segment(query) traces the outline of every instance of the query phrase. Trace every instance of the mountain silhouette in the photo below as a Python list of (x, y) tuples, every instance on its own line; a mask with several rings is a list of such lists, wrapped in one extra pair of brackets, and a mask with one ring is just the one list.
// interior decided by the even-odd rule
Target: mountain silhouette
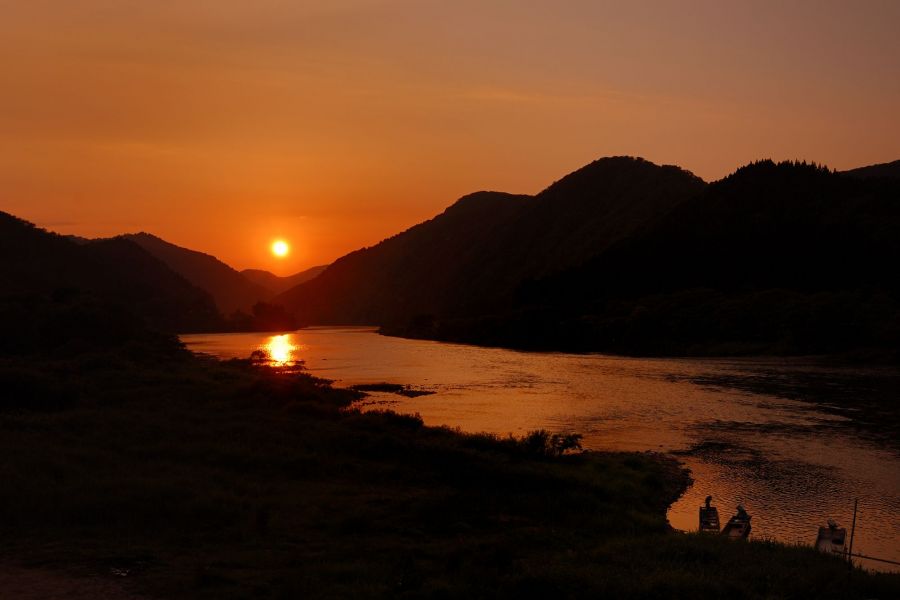
[(245, 278), (269, 291), (274, 296), (290, 289), (300, 284), (313, 279), (323, 272), (329, 265), (322, 265), (309, 268), (293, 275), (282, 277), (265, 270), (257, 269), (246, 269), (240, 272)]
[(61, 343), (64, 338), (105, 342), (102, 338), (117, 338), (123, 343), (149, 334), (146, 327), (169, 332), (216, 330), (223, 328), (223, 321), (208, 293), (194, 286), (133, 242), (120, 238), (76, 243), (64, 237), (46, 231), (4, 212), (0, 212), (0, 320), (4, 328), (4, 347), (15, 349)]
[(741, 168), (687, 201), (643, 231), (623, 241), (573, 275), (567, 276), (579, 284), (590, 280), (593, 290), (612, 290), (618, 295), (700, 287), (735, 289), (782, 287), (811, 290), (894, 284), (896, 279), (884, 266), (899, 255), (900, 198), (896, 181), (864, 181), (806, 163), (761, 161)]
[[(806, 162), (757, 161), (710, 185), (676, 166), (659, 166), (637, 157), (602, 158), (568, 175), (534, 196), (485, 191), (466, 195), (437, 216), (372, 246), (351, 253), (330, 264), (283, 278), (261, 270), (236, 271), (210, 255), (183, 248), (146, 233), (95, 240), (53, 234), (6, 213), (0, 213), (0, 319), (20, 337), (6, 336), (9, 348), (34, 333), (32, 325), (45, 315), (48, 323), (82, 322), (84, 330), (142, 331), (130, 315), (161, 331), (214, 330), (289, 330), (301, 324), (372, 324), (399, 335), (531, 349), (591, 350), (643, 354), (817, 353), (900, 348), (900, 178), (895, 177), (900, 161), (840, 173)], [(230, 315), (225, 321), (216, 306)]]
[(304, 323), (336, 323), (401, 324), (416, 315), (464, 316), (508, 309), (521, 282), (583, 263), (616, 242), (651, 222), (706, 186), (704, 182), (688, 172), (673, 166), (658, 166), (644, 160), (630, 157), (612, 157), (595, 162), (559, 180), (535, 196), (480, 191), (464, 197), (436, 217), (369, 248), (339, 258), (318, 277), (277, 296), (275, 300), (296, 312)]
[(582, 266), (522, 285), (515, 309), (489, 319), (442, 322), (438, 338), (535, 348), (591, 349), (636, 354), (825, 353), (861, 348), (895, 348), (900, 336), (900, 277), (892, 266), (900, 261), (900, 182), (888, 179), (859, 179), (810, 164), (763, 161), (745, 167), (708, 187), (649, 226), (624, 239)]
[(885, 178), (900, 178), (900, 160), (892, 162), (866, 166), (846, 171), (844, 173), (853, 177), (868, 178), (878, 177)]
[(260, 300), (268, 300), (275, 292), (253, 281), (215, 257), (211, 255), (178, 246), (151, 234), (142, 232), (135, 234), (127, 234), (120, 237), (138, 245), (196, 286), (207, 291), (212, 295), (219, 310), (225, 314), (230, 314), (237, 310), (247, 310)]
[(676, 167), (661, 167), (640, 159), (616, 157), (595, 162), (561, 179), (534, 197), (483, 191), (463, 198), (440, 215), (387, 240), (339, 259), (318, 277), (277, 297), (308, 323), (370, 323), (400, 335), (534, 349), (602, 350), (638, 354), (778, 353), (835, 352), (864, 347), (889, 348), (900, 339), (897, 269), (900, 251), (900, 182), (887, 177), (834, 172), (811, 163), (759, 161), (711, 185)]

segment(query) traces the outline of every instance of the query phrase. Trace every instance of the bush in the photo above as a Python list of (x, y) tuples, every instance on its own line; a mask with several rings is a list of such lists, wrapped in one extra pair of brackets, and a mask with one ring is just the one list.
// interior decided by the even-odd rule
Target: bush
[(526, 455), (552, 458), (559, 457), (567, 453), (582, 450), (581, 441), (583, 435), (574, 433), (562, 434), (556, 433), (552, 434), (543, 429), (530, 432), (516, 443)]

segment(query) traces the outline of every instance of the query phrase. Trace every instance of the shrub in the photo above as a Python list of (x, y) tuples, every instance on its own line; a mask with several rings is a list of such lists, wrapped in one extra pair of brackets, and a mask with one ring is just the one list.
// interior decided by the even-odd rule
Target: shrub
[(563, 434), (557, 433), (552, 434), (543, 429), (530, 432), (520, 440), (518, 440), (518, 446), (526, 455), (545, 457), (559, 457), (567, 453), (582, 450), (581, 441), (583, 435), (572, 433)]

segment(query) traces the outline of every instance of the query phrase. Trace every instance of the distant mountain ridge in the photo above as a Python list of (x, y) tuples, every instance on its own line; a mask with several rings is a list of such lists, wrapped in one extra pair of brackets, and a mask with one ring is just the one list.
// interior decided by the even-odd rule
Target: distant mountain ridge
[[(891, 348), (900, 340), (900, 276), (894, 267), (900, 262), (900, 180), (862, 179), (828, 171), (816, 165), (762, 161), (741, 168), (681, 205), (642, 233), (628, 238), (582, 266), (533, 283), (521, 290), (516, 316), (496, 326), (506, 331), (490, 333), (498, 339), (516, 336), (514, 322), (531, 322), (531, 338), (516, 343), (635, 353), (677, 354), (753, 352), (798, 353), (838, 352), (861, 347)], [(444, 335), (466, 337), (491, 328), (485, 324), (445, 324)]]
[[(30, 315), (53, 315), (53, 323), (64, 323), (63, 312), (103, 330), (106, 313), (126, 332), (126, 311), (162, 331), (292, 329), (298, 324), (372, 324), (399, 335), (532, 349), (593, 350), (639, 354), (822, 353), (867, 348), (900, 349), (900, 270), (900, 161), (838, 173), (812, 163), (757, 161), (710, 185), (683, 169), (628, 156), (597, 160), (555, 182), (534, 196), (480, 191), (463, 197), (437, 216), (372, 246), (352, 252), (329, 265), (282, 278), (262, 270), (237, 271), (212, 256), (180, 247), (144, 232), (99, 241), (53, 234), (0, 211), (0, 318), (27, 339)], [(227, 322), (219, 311), (234, 313)]]
[[(32, 335), (38, 340), (43, 334), (37, 330), (50, 324), (30, 320), (37, 312), (63, 314), (67, 306), (80, 307), (82, 320), (93, 314), (100, 330), (105, 327), (104, 312), (117, 313), (120, 309), (141, 319), (157, 330), (172, 332), (220, 329), (224, 323), (208, 293), (194, 286), (136, 244), (126, 239), (99, 240), (76, 243), (62, 236), (48, 232), (4, 212), (0, 212), (0, 304), (3, 308), (1, 318), (8, 334), (10, 330), (33, 327)], [(60, 320), (60, 331), (79, 324)]]
[[(317, 276), (325, 267), (315, 267), (288, 277), (279, 277), (263, 270), (248, 270), (247, 274), (240, 273), (212, 255), (181, 247), (148, 233), (125, 234), (112, 238), (91, 239), (72, 235), (61, 235), (45, 231), (25, 221), (4, 213), (0, 234), (5, 231), (7, 240), (5, 269), (0, 268), (0, 274), (7, 273), (6, 290), (12, 291), (48, 293), (52, 290), (68, 288), (90, 290), (99, 299), (143, 317), (148, 317), (151, 326), (168, 331), (205, 330), (237, 330), (248, 331), (294, 329), (297, 325), (281, 308), (267, 303), (276, 293)], [(27, 260), (16, 268), (11, 258), (15, 249), (14, 239), (23, 247), (42, 246), (31, 255), (40, 260), (40, 268), (29, 269)], [(177, 310), (167, 307), (174, 297), (159, 304), (159, 296), (176, 292), (177, 287), (185, 288), (177, 292), (195, 296), (197, 306), (192, 309), (183, 306)], [(145, 280), (155, 281), (159, 289), (148, 289)], [(122, 270), (127, 263), (131, 268)]]
[(485, 191), (463, 197), (441, 214), (380, 243), (338, 259), (318, 277), (276, 297), (306, 322), (317, 324), (373, 324), (398, 335), (537, 349), (597, 350), (643, 354), (817, 353), (900, 344), (900, 293), (894, 266), (900, 262), (900, 186), (887, 175), (898, 162), (840, 174), (812, 164), (759, 161), (711, 185), (676, 167), (662, 167), (629, 156), (601, 159), (568, 175), (533, 197)]
[(120, 237), (135, 243), (168, 265), (171, 269), (185, 277), (188, 281), (212, 294), (220, 311), (227, 315), (239, 309), (247, 310), (260, 300), (265, 300), (272, 296), (272, 292), (264, 287), (253, 282), (214, 256), (175, 245), (149, 233), (142, 232), (135, 234), (125, 234)]
[(269, 291), (274, 296), (300, 284), (315, 278), (325, 270), (328, 265), (322, 265), (320, 266), (315, 266), (290, 276), (278, 276), (268, 271), (259, 269), (245, 269), (240, 272), (245, 278)]
[(256, 269), (248, 269), (240, 272), (210, 254), (178, 246), (149, 233), (142, 232), (135, 234), (125, 234), (121, 236), (139, 245), (196, 286), (208, 291), (213, 296), (219, 309), (227, 316), (238, 311), (249, 312), (256, 303), (269, 301), (276, 295), (290, 288), (314, 278), (324, 270), (327, 266), (317, 266), (286, 277), (279, 277), (267, 271)]
[[(66, 330), (82, 341), (89, 340), (97, 347), (108, 347), (110, 343), (127, 344), (129, 339), (142, 339), (145, 348), (157, 348), (169, 344), (162, 338), (153, 338), (155, 332), (224, 331), (283, 331), (296, 329), (299, 324), (281, 308), (266, 302), (275, 292), (250, 280), (213, 256), (177, 246), (147, 233), (121, 235), (113, 238), (97, 239), (61, 235), (46, 231), (6, 213), (0, 213), (0, 320), (7, 334), (0, 350), (14, 350), (18, 347), (65, 344)], [(255, 274), (282, 286), (314, 277), (322, 268), (313, 269), (284, 279), (262, 271)], [(51, 322), (56, 326), (45, 332)]]
[(535, 196), (480, 191), (462, 198), (438, 216), (373, 246), (340, 258), (315, 279), (281, 294), (274, 300), (295, 311), (304, 322), (353, 324), (352, 323), (396, 324), (422, 314), (468, 315), (505, 308), (523, 281), (582, 263), (631, 232), (646, 225), (707, 185), (701, 179), (677, 167), (656, 165), (633, 157), (613, 157), (597, 161), (559, 180)]
[(900, 178), (900, 160), (891, 162), (861, 167), (845, 171), (843, 173), (854, 177), (869, 178), (877, 177), (888, 178)]

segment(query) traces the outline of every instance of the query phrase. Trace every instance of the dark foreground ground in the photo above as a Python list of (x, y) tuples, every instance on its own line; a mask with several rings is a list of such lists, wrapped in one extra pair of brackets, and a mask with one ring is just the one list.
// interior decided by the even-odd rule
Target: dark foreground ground
[(419, 419), (383, 413), (359, 414), (350, 407), (357, 393), (335, 389), (305, 374), (256, 367), (245, 361), (207, 362), (182, 354), (135, 359), (143, 353), (116, 352), (65, 359), (0, 359), (0, 598), (310, 598), (314, 597), (719, 598), (900, 598), (900, 577), (851, 572), (839, 560), (804, 549), (759, 542), (737, 543), (669, 532), (664, 512), (688, 482), (673, 461), (653, 455), (580, 453), (558, 456), (551, 440), (537, 436), (518, 441), (424, 427)]

